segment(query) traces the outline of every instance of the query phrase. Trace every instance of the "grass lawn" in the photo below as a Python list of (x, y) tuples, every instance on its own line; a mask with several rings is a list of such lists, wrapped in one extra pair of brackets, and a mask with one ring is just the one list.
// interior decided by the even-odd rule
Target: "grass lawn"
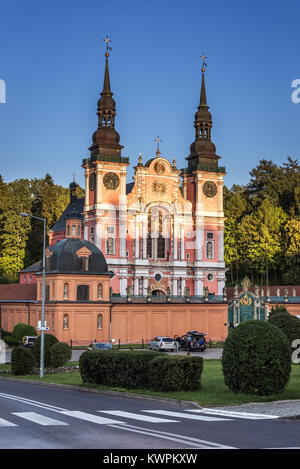
[[(270, 402), (276, 400), (287, 400), (300, 399), (300, 365), (292, 365), (292, 371), (289, 383), (282, 393), (266, 397), (262, 396), (239, 394), (235, 394), (225, 385), (220, 360), (213, 360), (204, 360), (204, 368), (202, 376), (202, 389), (195, 392), (168, 392), (166, 393), (147, 390), (131, 390), (116, 388), (112, 389), (119, 391), (131, 391), (139, 394), (173, 398), (183, 400), (190, 400), (206, 406), (237, 404), (241, 404), (255, 402)], [(23, 376), (15, 376), (6, 374), (2, 376), (9, 376), (21, 379), (25, 379), (78, 386), (103, 389), (111, 389), (104, 386), (83, 384), (78, 370), (75, 371), (47, 374), (41, 380), (38, 374)], [(10, 365), (0, 365), (0, 371), (10, 370)]]

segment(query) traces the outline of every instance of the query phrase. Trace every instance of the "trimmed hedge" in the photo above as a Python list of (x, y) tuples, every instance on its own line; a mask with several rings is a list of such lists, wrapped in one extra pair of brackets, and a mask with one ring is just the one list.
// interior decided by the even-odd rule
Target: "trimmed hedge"
[(19, 323), (15, 325), (15, 326), (12, 333), (12, 336), (19, 340), (19, 342), (21, 342), (24, 336), (36, 336), (38, 335), (36, 329), (31, 325), (23, 323)]
[(242, 323), (235, 328), (226, 339), (223, 350), (222, 359), (223, 372), (225, 380), (225, 384), (234, 392), (248, 393), (262, 395), (269, 395), (281, 392), (289, 380), (291, 369), (291, 350), (289, 342), (285, 334), (277, 327), (269, 322), (257, 320), (251, 320)]
[(269, 323), (273, 324), (281, 329), (283, 333), (287, 336), (287, 337), (291, 346), (294, 339), (300, 339), (300, 319), (294, 316), (287, 312), (278, 312), (269, 317)]
[(52, 345), (50, 349), (50, 366), (54, 368), (62, 367), (63, 366), (71, 359), (72, 353), (71, 349), (69, 345), (65, 343), (57, 343), (53, 345)]
[(149, 381), (152, 389), (159, 391), (180, 391), (178, 390), (193, 391), (201, 388), (201, 376), (203, 369), (203, 361), (202, 357), (190, 356), (161, 356), (152, 360), (149, 364)]
[(120, 351), (113, 350), (109, 351), (94, 350), (90, 351), (86, 351), (80, 356), (79, 363), (79, 369), (83, 382), (96, 384), (100, 384), (113, 387), (121, 387), (133, 389), (142, 388), (156, 389), (162, 391), (189, 390), (199, 389), (201, 382), (201, 374), (203, 367), (203, 361), (202, 357), (190, 357), (164, 356), (158, 357), (156, 352)]
[[(44, 337), (45, 337), (44, 358), (44, 366), (46, 367), (50, 367), (51, 365), (51, 360), (50, 355), (52, 346), (59, 343), (58, 339), (54, 336), (51, 334), (46, 333)], [(39, 336), (34, 342), (32, 348), (32, 352), (38, 365), (40, 362), (40, 356), (41, 340), (41, 336)]]
[(11, 356), (11, 370), (13, 374), (18, 375), (24, 375), (29, 374), (33, 372), (35, 367), (35, 358), (32, 352), (24, 347), (20, 346), (20, 347), (13, 348)]

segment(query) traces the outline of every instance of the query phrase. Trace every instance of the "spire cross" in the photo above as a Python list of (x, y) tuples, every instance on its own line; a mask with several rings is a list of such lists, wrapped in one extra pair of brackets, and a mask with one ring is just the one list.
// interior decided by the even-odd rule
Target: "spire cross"
[(159, 137), (158, 135), (156, 139), (153, 140), (157, 143), (157, 149), (156, 153), (158, 157), (160, 154), (159, 143), (163, 141), (159, 138)]
[(109, 43), (113, 42), (108, 38), (108, 37), (107, 35), (105, 39), (102, 40), (106, 42), (106, 56), (110, 55), (109, 54), (108, 51), (110, 50), (111, 52), (112, 48), (109, 45)]
[(207, 64), (205, 61), (205, 59), (209, 58), (206, 56), (205, 55), (203, 51), (202, 56), (199, 57), (202, 59), (202, 72), (205, 72)]

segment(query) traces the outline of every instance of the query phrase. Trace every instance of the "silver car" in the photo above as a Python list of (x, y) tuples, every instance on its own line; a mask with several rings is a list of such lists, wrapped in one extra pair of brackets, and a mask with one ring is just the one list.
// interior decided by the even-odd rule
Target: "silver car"
[(164, 351), (170, 351), (174, 352), (177, 348), (177, 342), (172, 339), (171, 337), (163, 336), (157, 336), (152, 339), (149, 343), (149, 350)]

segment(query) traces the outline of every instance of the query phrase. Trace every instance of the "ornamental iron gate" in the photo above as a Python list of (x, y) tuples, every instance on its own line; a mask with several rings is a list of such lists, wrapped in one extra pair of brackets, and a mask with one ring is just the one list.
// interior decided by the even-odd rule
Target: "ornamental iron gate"
[(242, 322), (255, 319), (262, 320), (266, 320), (266, 314), (267, 304), (265, 304), (264, 299), (248, 291), (242, 291), (239, 295), (235, 295), (233, 300), (230, 301), (228, 305), (228, 323), (231, 324), (236, 325)]

